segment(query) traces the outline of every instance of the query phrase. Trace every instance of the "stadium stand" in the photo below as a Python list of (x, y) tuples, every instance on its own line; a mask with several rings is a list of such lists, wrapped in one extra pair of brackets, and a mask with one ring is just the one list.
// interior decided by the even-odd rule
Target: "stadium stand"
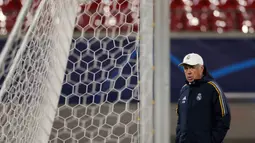
[[(176, 32), (187, 31), (206, 32), (211, 31), (220, 33), (230, 31), (241, 31), (245, 33), (253, 33), (255, 25), (255, 0), (217, 0), (213, 1), (209, 0), (171, 0), (169, 7), (170, 7), (171, 11), (171, 19), (170, 26), (172, 31)], [(96, 29), (105, 30), (111, 30), (113, 29), (122, 31), (133, 29), (138, 31), (139, 16), (132, 12), (134, 9), (134, 11), (138, 8), (139, 4), (132, 2), (132, 3), (122, 0), (117, 1), (119, 2), (104, 3), (100, 3), (101, 0), (96, 0), (84, 5), (84, 4), (80, 6), (79, 20), (78, 21), (79, 25), (75, 28), (78, 30), (85, 28), (87, 30), (92, 31)], [(1, 17), (3, 16), (7, 18), (1, 18), (1, 28), (6, 28), (7, 31), (10, 31), (13, 26), (18, 13), (22, 5), (21, 4), (20, 0), (11, 0), (4, 3), (0, 6), (2, 13)], [(132, 9), (131, 11), (126, 8), (131, 5)], [(34, 5), (35, 9), (38, 1), (36, 1)], [(91, 12), (86, 14), (85, 10)], [(88, 16), (92, 14), (94, 16)]]

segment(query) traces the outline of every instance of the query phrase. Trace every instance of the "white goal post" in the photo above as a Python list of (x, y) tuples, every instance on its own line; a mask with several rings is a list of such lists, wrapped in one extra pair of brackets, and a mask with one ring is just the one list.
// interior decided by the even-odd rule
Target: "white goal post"
[[(168, 86), (169, 78), (167, 74), (169, 66), (168, 61), (162, 62), (163, 64), (160, 68), (161, 53), (168, 57), (169, 48), (166, 42), (154, 39), (154, 32), (160, 39), (158, 26), (154, 26), (154, 17), (159, 14), (154, 12), (154, 7), (159, 8), (159, 3), (154, 0), (77, 0), (42, 0), (34, 13), (31, 25), (23, 27), (25, 16), (34, 9), (30, 8), (32, 0), (26, 0), (8, 40), (0, 57), (0, 77), (5, 80), (1, 86), (0, 95), (0, 142), (21, 143), (139, 143), (169, 142), (170, 137), (169, 130), (161, 130), (165, 126), (169, 126), (170, 119), (162, 116), (168, 116), (169, 110), (168, 106), (170, 97)], [(155, 50), (166, 49), (160, 53), (155, 54)], [(160, 99), (154, 96), (162, 96), (163, 92), (165, 97)], [(11, 55), (7, 54), (14, 49)], [(165, 46), (164, 48), (156, 46)], [(155, 20), (162, 20), (161, 18)]]

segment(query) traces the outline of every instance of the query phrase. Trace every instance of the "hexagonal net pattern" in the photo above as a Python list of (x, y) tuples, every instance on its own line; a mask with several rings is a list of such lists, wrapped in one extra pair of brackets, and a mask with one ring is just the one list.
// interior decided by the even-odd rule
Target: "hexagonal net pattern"
[[(11, 34), (10, 32), (8, 38), (1, 52), (0, 59), (0, 87), (1, 87), (3, 82), (7, 75), (9, 71), (17, 52), (21, 45), (21, 42), (29, 27), (31, 23), (31, 21), (27, 21), (25, 20), (31, 19), (35, 12), (35, 8), (38, 4), (41, 1), (37, 0), (27, 0), (27, 2), (22, 10), (20, 10), (19, 15), (19, 16), (16, 21), (15, 28), (13, 27)], [(6, 28), (1, 28), (0, 32), (7, 33)]]
[[(53, 126), (49, 142), (52, 143), (132, 143), (139, 142), (141, 134), (140, 129), (142, 125), (140, 118), (142, 109), (140, 104), (141, 96), (141, 90), (144, 91), (144, 108), (148, 114), (143, 116), (147, 123), (143, 126), (148, 126), (147, 130), (148, 134), (143, 134), (144, 138), (149, 138), (143, 143), (148, 143), (152, 141), (152, 108), (146, 105), (152, 106), (152, 47), (153, 43), (152, 35), (152, 31), (142, 33), (149, 35), (142, 37), (150, 41), (140, 45), (140, 38), (141, 30), (139, 24), (140, 9), (138, 0), (90, 0), (81, 4), (76, 21), (76, 26), (75, 37), (73, 38), (64, 81), (60, 98), (60, 102)], [(152, 29), (152, 14), (148, 11), (148, 21), (145, 20), (143, 30)], [(152, 2), (147, 4), (147, 8), (153, 8)], [(140, 86), (141, 82), (148, 86)], [(144, 80), (140, 80), (142, 76)]]
[[(21, 44), (15, 43), (9, 44), (7, 48), (13, 48), (18, 50), (15, 53), (10, 55), (13, 60), (7, 75), (3, 83), (0, 93), (0, 142), (11, 143), (40, 143), (47, 142), (48, 140), (56, 111), (68, 58), (75, 22), (78, 6), (77, 1), (67, 0), (42, 0), (33, 18), (32, 24), (30, 26), (23, 39), (18, 39), (16, 36), (8, 38), (15, 38), (15, 41), (20, 40)], [(29, 6), (24, 5), (22, 9), (29, 9)], [(16, 32), (20, 32), (22, 26), (21, 24)], [(17, 22), (20, 22), (23, 19), (18, 19)]]

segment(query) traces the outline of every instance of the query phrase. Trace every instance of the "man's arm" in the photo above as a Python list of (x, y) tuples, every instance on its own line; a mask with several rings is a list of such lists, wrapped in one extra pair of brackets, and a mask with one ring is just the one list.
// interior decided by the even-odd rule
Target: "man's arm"
[(179, 101), (177, 104), (176, 111), (178, 120), (177, 118), (176, 134), (176, 141), (174, 142), (179, 143), (180, 133), (180, 123), (179, 110)]
[(212, 102), (213, 108), (213, 112), (214, 116), (212, 132), (212, 142), (215, 143), (222, 143), (230, 127), (231, 116), (227, 100), (223, 92), (216, 83), (210, 83), (214, 86), (213, 99), (213, 104)]
[[(177, 114), (177, 119), (178, 117), (177, 121), (176, 134), (176, 141), (174, 142), (179, 143), (181, 131), (180, 133), (180, 127), (181, 129), (180, 124), (180, 112), (179, 108), (180, 110), (179, 106), (180, 108), (179, 103), (180, 98), (179, 98), (177, 104), (176, 112)], [(182, 93), (187, 89), (187, 84), (186, 84), (181, 88), (180, 92), (180, 96), (181, 98)]]

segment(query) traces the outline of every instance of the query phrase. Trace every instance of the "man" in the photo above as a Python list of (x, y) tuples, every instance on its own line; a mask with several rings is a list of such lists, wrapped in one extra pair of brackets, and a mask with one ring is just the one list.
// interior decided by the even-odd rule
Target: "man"
[(177, 111), (178, 119), (176, 131), (176, 143), (222, 143), (229, 129), (231, 117), (229, 107), (225, 96), (222, 90), (218, 84), (214, 81), (212, 77), (207, 71), (202, 58), (199, 54), (191, 53), (184, 57), (183, 62), (179, 66), (183, 66), (186, 79), (186, 84), (182, 88), (180, 92), (180, 97), (178, 101)]

